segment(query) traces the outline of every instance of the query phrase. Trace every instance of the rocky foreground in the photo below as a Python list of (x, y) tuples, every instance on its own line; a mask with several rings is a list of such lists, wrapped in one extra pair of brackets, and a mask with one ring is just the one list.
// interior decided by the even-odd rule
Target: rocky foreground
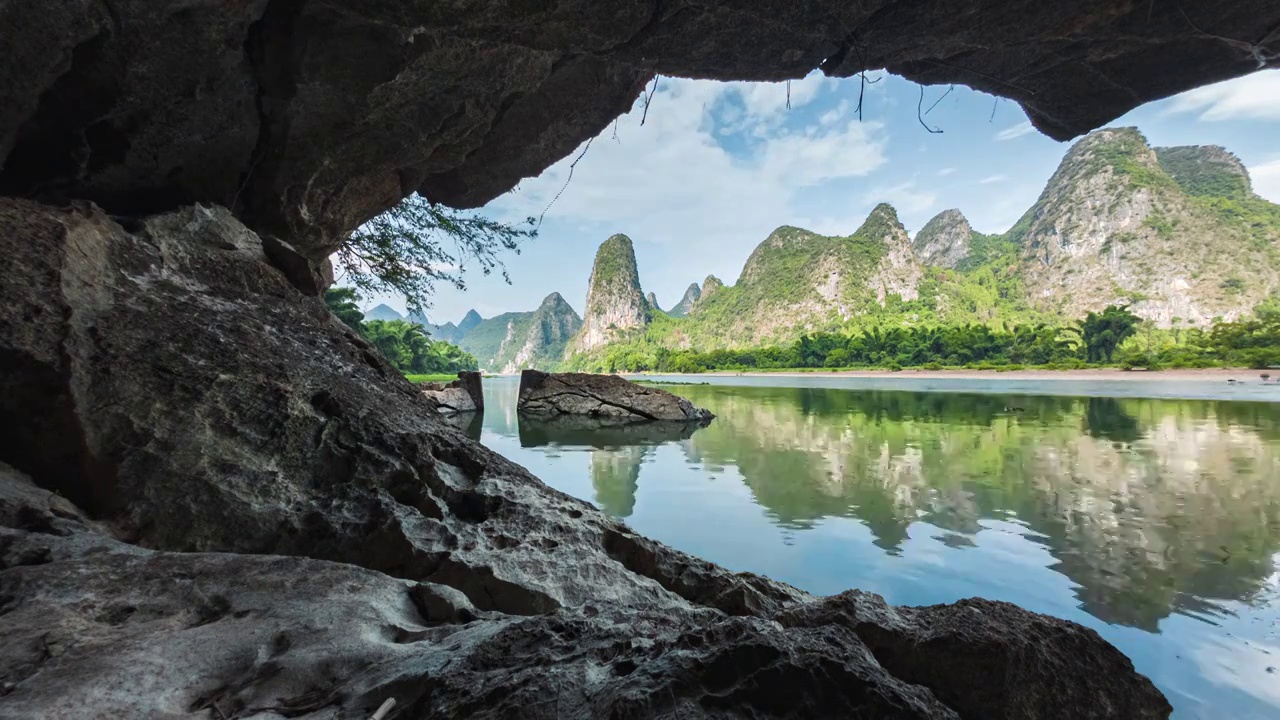
[(268, 264), (259, 239), (222, 208), (194, 206), (147, 218), (116, 220), (89, 204), (58, 208), (0, 199), (0, 250), (9, 262), (0, 297), (3, 418), (27, 418), (5, 426), (0, 491), (0, 717), (360, 718), (394, 698), (392, 717), (641, 717), (1162, 718), (1171, 711), (1164, 698), (1127, 658), (1088, 628), (982, 599), (925, 608), (896, 608), (858, 590), (823, 599), (754, 575), (733, 573), (643, 538), (466, 438), (369, 346)]

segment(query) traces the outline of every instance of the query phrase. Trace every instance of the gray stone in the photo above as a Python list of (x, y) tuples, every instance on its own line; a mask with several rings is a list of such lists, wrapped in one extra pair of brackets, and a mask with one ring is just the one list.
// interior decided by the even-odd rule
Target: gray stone
[(0, 10), (0, 194), (93, 200), (114, 214), (139, 215), (197, 202), (227, 205), (256, 231), (283, 238), (315, 263), (327, 257), (355, 227), (414, 191), (455, 206), (477, 207), (560, 160), (627, 110), (654, 74), (733, 80), (797, 80), (815, 69), (840, 78), (879, 67), (914, 81), (934, 85), (961, 83), (1020, 102), (1032, 124), (1059, 141), (1096, 128), (1145, 102), (1256, 70), (1275, 55), (1280, 6), (1270, 0), (1237, 0), (1227, 12), (1213, 2), (1121, 3), (1093, 0), (1017, 4), (992, 0), (923, 0), (914, 3), (768, 0), (746, 4), (721, 1), (500, 3), (450, 5), (396, 2), (340, 4), (318, 0), (168, 1), (8, 0)]
[(484, 406), (481, 373), (473, 371), (463, 371), (458, 373), (458, 379), (448, 383), (430, 382), (419, 384), (424, 396), (436, 406), (437, 411), (443, 414), (449, 414), (483, 412)]
[(524, 416), (548, 418), (564, 415), (576, 415), (627, 420), (672, 421), (707, 424), (715, 417), (708, 410), (695, 407), (686, 399), (659, 388), (637, 384), (619, 376), (581, 373), (547, 373), (536, 370), (524, 370), (521, 375), (517, 412)]
[(0, 252), (8, 262), (0, 294), (0, 425), (9, 429), (1, 449), (0, 515), (0, 718), (217, 717), (365, 718), (388, 697), (397, 700), (396, 717), (559, 718), (979, 717), (1079, 717), (1069, 700), (1089, 701), (1098, 717), (1162, 717), (1169, 709), (1158, 692), (1100, 637), (1078, 626), (1005, 605), (961, 604), (948, 608), (894, 609), (870, 595), (852, 609), (842, 597), (824, 600), (756, 575), (735, 573), (648, 540), (468, 439), (315, 297), (303, 295), (268, 261), (259, 240), (223, 208), (190, 207), (122, 225), (87, 203), (63, 208), (0, 199)]

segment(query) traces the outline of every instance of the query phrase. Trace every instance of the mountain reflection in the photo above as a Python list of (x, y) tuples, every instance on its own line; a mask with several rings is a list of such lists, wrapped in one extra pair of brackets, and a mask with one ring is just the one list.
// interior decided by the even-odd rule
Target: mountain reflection
[(653, 421), (630, 422), (581, 416), (566, 416), (550, 419), (537, 419), (521, 416), (519, 420), (519, 440), (523, 448), (551, 445), (589, 448), (589, 468), (596, 502), (603, 511), (620, 518), (630, 517), (634, 509), (640, 469), (648, 447), (688, 439), (703, 426), (696, 423)]
[(1174, 610), (1195, 614), (1214, 612), (1212, 600), (1252, 600), (1263, 588), (1280, 545), (1280, 457), (1274, 444), (1276, 408), (1249, 403), (947, 394), (798, 388), (711, 387), (689, 388), (689, 399), (718, 413), (718, 420), (683, 444), (691, 462), (713, 466), (736, 466), (757, 501), (780, 526), (802, 530), (829, 516), (855, 518), (872, 530), (877, 547), (898, 554), (914, 523), (925, 522), (946, 531), (939, 540), (956, 549), (970, 546), (986, 520), (1014, 520), (1028, 527), (1027, 539), (1045, 545), (1058, 563), (1053, 568), (1074, 580), (1083, 609), (1104, 620), (1156, 631), (1158, 621)]

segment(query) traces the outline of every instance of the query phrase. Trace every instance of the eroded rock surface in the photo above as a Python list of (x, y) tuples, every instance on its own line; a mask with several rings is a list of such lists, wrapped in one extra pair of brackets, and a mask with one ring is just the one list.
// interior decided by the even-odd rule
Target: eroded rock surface
[(619, 376), (582, 373), (549, 373), (530, 369), (522, 372), (517, 409), (521, 415), (544, 418), (571, 415), (624, 420), (671, 421), (707, 424), (715, 417), (709, 411), (694, 406), (686, 399), (659, 388), (637, 384)]
[(1274, 64), (1280, 51), (1280, 5), (1268, 0), (1149, 2), (1074, 0), (1046, 3), (963, 0), (791, 2), (591, 2), (450, 4), (393, 2), (337, 3), (330, 0), (114, 0), (110, 2), (13, 0), (0, 7), (0, 193), (54, 199), (87, 198), (120, 215), (156, 212), (199, 201), (229, 206), (257, 232), (283, 237), (313, 262), (324, 260), (351, 229), (414, 191), (454, 206), (479, 206), (553, 164), (628, 109), (654, 73), (726, 80), (780, 80), (803, 77), (816, 68), (839, 78), (877, 67), (928, 84), (960, 83), (1018, 101), (1038, 128), (1060, 140), (1098, 127), (1144, 102)]
[(890, 608), (871, 595), (819, 599), (756, 575), (734, 573), (641, 537), (579, 501), (558, 493), (447, 425), (418, 391), (314, 298), (304, 296), (268, 263), (258, 238), (223, 208), (194, 207), (121, 224), (87, 203), (59, 209), (22, 200), (0, 200), (0, 251), (9, 262), (0, 293), (0, 425), (7, 428), (0, 454), (0, 544), (0, 714), (4, 718), (217, 717), (365, 718), (388, 697), (398, 700), (392, 718), (1081, 717), (1077, 699), (1100, 717), (1167, 717), (1168, 704), (1125, 658), (1089, 629), (994, 602), (916, 609)]
[(424, 396), (435, 405), (437, 411), (443, 414), (471, 413), (483, 411), (484, 406), (481, 376), (479, 372), (471, 371), (458, 372), (458, 379), (448, 383), (438, 382), (420, 383), (420, 387)]

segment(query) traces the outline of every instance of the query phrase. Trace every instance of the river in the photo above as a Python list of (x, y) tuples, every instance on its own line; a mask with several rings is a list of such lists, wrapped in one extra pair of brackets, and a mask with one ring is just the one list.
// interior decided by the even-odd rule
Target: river
[(471, 429), (486, 446), (525, 466), (551, 486), (590, 502), (648, 536), (735, 570), (756, 572), (822, 595), (855, 587), (879, 593), (894, 604), (925, 605), (974, 596), (1003, 600), (1092, 627), (1126, 653), (1169, 697), (1178, 718), (1276, 718), (1280, 711), (1280, 404), (1208, 397), (1239, 397), (1238, 389), (1189, 388), (1177, 399), (1165, 385), (1145, 397), (1133, 389), (1066, 388), (1061, 383), (988, 380), (939, 388), (901, 381), (888, 388), (824, 378), (717, 378), (702, 384), (666, 386), (719, 416), (708, 428), (595, 430), (518, 422), (515, 410), (518, 378), (485, 379), (487, 412)]

